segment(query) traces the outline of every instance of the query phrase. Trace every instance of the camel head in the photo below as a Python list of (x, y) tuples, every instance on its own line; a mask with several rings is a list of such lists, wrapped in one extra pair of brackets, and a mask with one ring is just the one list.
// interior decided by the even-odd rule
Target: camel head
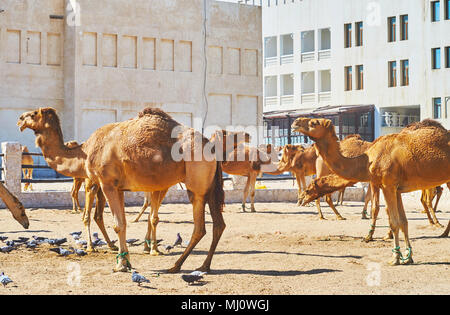
[(19, 118), (17, 124), (22, 132), (24, 130), (27, 128), (32, 129), (35, 133), (39, 133), (47, 129), (55, 128), (55, 122), (59, 129), (59, 119), (56, 113), (55, 109), (49, 107), (47, 108), (40, 108), (36, 110), (23, 113)]
[(281, 153), (281, 157), (279, 157), (279, 165), (282, 166), (281, 168), (289, 167), (292, 166), (294, 158), (297, 154), (299, 152), (304, 152), (305, 148), (303, 146), (299, 145), (288, 144), (283, 147), (282, 148)]
[(211, 136), (210, 142), (223, 146), (223, 152), (225, 153), (230, 150), (233, 150), (237, 148), (239, 144), (244, 143), (248, 143), (251, 141), (251, 137), (249, 133), (245, 132), (233, 132), (225, 130), (218, 130)]
[(299, 118), (294, 121), (291, 127), (293, 131), (302, 133), (308, 136), (312, 139), (319, 139), (324, 137), (331, 131), (335, 132), (331, 120), (327, 119), (307, 118)]
[(13, 205), (10, 209), (14, 219), (18, 222), (26, 229), (28, 229), (29, 225), (29, 220), (25, 212), (25, 208), (24, 207), (20, 201), (17, 201), (14, 206)]

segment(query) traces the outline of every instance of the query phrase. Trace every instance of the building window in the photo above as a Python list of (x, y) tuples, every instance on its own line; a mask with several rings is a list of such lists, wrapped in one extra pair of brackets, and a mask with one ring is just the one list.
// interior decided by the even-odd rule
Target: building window
[(345, 90), (348, 91), (352, 90), (352, 68), (351, 66), (347, 66), (346, 68), (345, 66)]
[(446, 61), (445, 62), (445, 66), (446, 68), (450, 68), (450, 46), (446, 46), (448, 47), (445, 47), (445, 57)]
[(400, 40), (408, 40), (408, 15), (403, 15), (401, 16), (400, 17), (400, 38), (401, 36)]
[(356, 46), (362, 46), (363, 44), (363, 22), (359, 22), (355, 23), (355, 28), (356, 42)]
[(440, 69), (441, 67), (441, 52), (440, 48), (433, 48), (432, 51), (432, 69)]
[(409, 84), (409, 60), (402, 60), (401, 63), (401, 85), (404, 86), (408, 86)]
[(442, 112), (441, 99), (440, 97), (438, 98), (433, 98), (433, 115), (434, 119), (441, 119), (442, 117)]
[(440, 1), (432, 1), (431, 4), (431, 18), (432, 22), (440, 21)]
[(364, 83), (363, 76), (364, 72), (363, 69), (363, 65), (358, 65), (356, 66), (357, 74), (357, 90), (362, 90), (364, 87)]
[(352, 39), (351, 41), (352, 35), (351, 37), (352, 29), (352, 24), (350, 23), (344, 25), (344, 29), (345, 39), (344, 37), (345, 44), (345, 48), (347, 48), (351, 47), (352, 43), (351, 44)]
[(396, 61), (392, 61), (388, 63), (389, 67), (389, 87), (395, 87), (397, 86), (397, 82), (396, 71), (397, 73), (396, 65)]
[(396, 17), (389, 17), (388, 20), (388, 42), (395, 42), (396, 40)]
[(448, 20), (450, 19), (450, 0), (445, 0), (445, 19)]

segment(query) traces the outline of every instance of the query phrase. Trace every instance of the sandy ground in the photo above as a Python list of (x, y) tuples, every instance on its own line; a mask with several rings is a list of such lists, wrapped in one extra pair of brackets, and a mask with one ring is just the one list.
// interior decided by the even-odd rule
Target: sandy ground
[[(129, 247), (132, 265), (141, 274), (150, 279), (151, 283), (140, 287), (131, 281), (131, 273), (112, 273), (116, 254), (105, 247), (100, 247), (98, 252), (82, 257), (58, 257), (56, 253), (49, 251), (49, 245), (41, 245), (36, 251), (22, 248), (8, 254), (0, 253), (0, 270), (11, 277), (14, 282), (6, 287), (0, 287), (0, 294), (450, 294), (450, 238), (442, 239), (437, 237), (444, 229), (430, 226), (417, 200), (405, 201), (413, 250), (414, 265), (392, 267), (387, 264), (391, 257), (392, 241), (381, 240), (387, 231), (387, 217), (383, 206), (380, 212), (379, 227), (375, 233), (375, 241), (366, 244), (360, 240), (369, 230), (369, 221), (360, 219), (361, 202), (348, 202), (337, 208), (347, 220), (338, 222), (330, 209), (322, 203), (325, 221), (318, 220), (315, 207), (298, 207), (290, 203), (256, 203), (257, 213), (241, 213), (239, 204), (228, 204), (225, 209), (224, 216), (227, 227), (219, 244), (212, 263), (212, 271), (201, 285), (189, 286), (180, 278), (180, 274), (187, 273), (200, 266), (205, 258), (210, 245), (212, 224), (208, 214), (206, 223), (207, 234), (188, 257), (179, 274), (168, 274), (164, 271), (171, 267), (184, 249), (178, 247), (166, 255), (155, 257), (142, 253), (143, 245)], [(23, 236), (67, 237), (69, 241), (65, 247), (73, 243), (69, 232), (84, 230), (80, 214), (70, 214), (69, 209), (29, 209), (30, 229), (25, 231), (6, 210), (0, 211), (1, 235), (14, 239)], [(174, 243), (177, 231), (187, 241), (193, 230), (191, 205), (165, 204), (160, 210), (160, 223), (158, 227), (158, 238), (163, 239), (162, 245)], [(143, 240), (147, 227), (147, 215), (138, 223), (128, 223), (126, 238), (137, 238)], [(112, 218), (108, 207), (105, 211), (105, 221), (108, 232), (112, 239), (118, 238), (112, 229)], [(450, 210), (446, 207), (437, 216), (445, 226), (450, 218)], [(128, 222), (138, 213), (140, 207), (126, 207)], [(91, 231), (99, 231), (94, 222)], [(443, 200), (445, 206), (449, 200)]]

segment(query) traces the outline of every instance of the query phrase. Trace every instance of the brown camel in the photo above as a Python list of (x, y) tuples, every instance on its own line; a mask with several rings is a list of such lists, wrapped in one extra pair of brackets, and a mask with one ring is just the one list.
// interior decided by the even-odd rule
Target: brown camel
[(26, 229), (28, 229), (29, 225), (29, 221), (24, 208), (21, 202), (0, 182), (0, 197), (3, 201), (6, 206), (10, 211), (14, 219), (18, 222)]
[[(97, 191), (102, 190), (109, 204), (115, 223), (114, 229), (119, 238), (119, 250), (115, 271), (126, 271), (131, 267), (126, 240), (126, 221), (124, 207), (124, 191), (143, 191), (160, 192), (158, 200), (162, 200), (169, 187), (179, 182), (185, 183), (193, 207), (194, 217), (194, 231), (188, 246), (169, 272), (178, 272), (181, 266), (192, 250), (205, 234), (205, 205), (208, 201), (213, 222), (213, 238), (209, 252), (200, 270), (209, 271), (214, 252), (225, 226), (221, 212), (224, 202), (224, 197), (221, 166), (214, 158), (214, 153), (206, 157), (202, 153), (214, 148), (210, 142), (199, 133), (190, 128), (181, 125), (164, 112), (158, 109), (148, 108), (141, 112), (137, 118), (123, 122), (105, 125), (94, 132), (88, 140), (79, 147), (71, 149), (64, 148), (59, 120), (54, 109), (47, 108), (34, 112), (23, 113), (18, 122), (22, 130), (28, 128), (39, 131), (36, 142), (41, 145), (45, 140), (44, 134), (60, 134), (58, 156), (63, 159), (76, 160), (81, 164), (85, 164), (75, 176), (84, 177), (83, 171), (86, 171), (89, 178), (93, 183), (93, 189)], [(146, 240), (151, 239), (152, 248), (157, 249), (156, 234), (156, 226), (158, 222), (157, 210), (149, 223)], [(171, 137), (175, 128), (179, 132), (178, 137)], [(152, 206), (159, 207), (158, 202), (152, 202)]]
[[(47, 108), (25, 113), (21, 115), (17, 124), (22, 131), (28, 128), (34, 131), (36, 138), (35, 140), (36, 146), (40, 147), (44, 157), (49, 166), (56, 171), (66, 176), (72, 177), (76, 179), (86, 179), (87, 175), (85, 167), (86, 155), (82, 150), (82, 145), (76, 145), (72, 142), (68, 146), (64, 144), (63, 137), (58, 117), (54, 109), (50, 108)], [(116, 250), (117, 248), (110, 240), (106, 231), (103, 220), (103, 210), (105, 203), (105, 199), (101, 190), (96, 190), (93, 181), (86, 180), (85, 184), (86, 194), (86, 209), (90, 210), (87, 205), (93, 206), (94, 196), (97, 195), (97, 201), (94, 218), (108, 245), (111, 249)], [(83, 216), (83, 221), (87, 232), (88, 240), (88, 252), (94, 251), (90, 230), (90, 215), (86, 215), (86, 210)]]
[[(72, 213), (77, 213), (82, 212), (82, 210), (79, 203), (78, 194), (81, 187), (84, 181), (84, 178), (73, 178), (73, 185), (71, 189), (71, 194), (73, 206), (73, 210)], [(65, 144), (69, 149), (79, 146), (78, 142), (74, 140), (67, 142)]]
[[(32, 156), (28, 155), (24, 155), (23, 153), (29, 153), (27, 146), (21, 146), (22, 151), (22, 165), (33, 165), (34, 163)], [(32, 179), (33, 169), (34, 168), (22, 168), (23, 174), (24, 179)], [(32, 184), (30, 183), (25, 183), (24, 186), (24, 191), (27, 191), (28, 189), (32, 190)]]
[[(408, 224), (402, 202), (401, 193), (432, 188), (450, 181), (450, 133), (438, 123), (431, 120), (427, 120), (417, 123), (414, 127), (399, 133), (380, 137), (362, 154), (353, 158), (346, 158), (340, 152), (336, 134), (332, 122), (327, 119), (317, 119), (299, 118), (293, 123), (292, 127), (295, 131), (303, 133), (315, 141), (319, 151), (330, 168), (338, 175), (345, 179), (357, 182), (370, 182), (372, 186), (372, 197), (375, 207), (379, 207), (379, 199), (376, 195), (374, 187), (382, 189), (386, 202), (390, 226), (394, 236), (393, 265), (400, 264), (400, 259), (405, 264), (413, 263), (411, 246), (408, 233)], [(403, 232), (408, 253), (406, 259), (402, 258), (399, 245), (399, 229)]]
[(300, 145), (287, 144), (283, 147), (282, 151), (282, 155), (280, 160), (278, 164), (278, 169), (279, 173), (288, 172), (293, 173), (296, 179), (298, 187), (298, 197), (303, 190), (307, 188), (306, 183), (305, 177), (317, 174), (316, 173), (316, 164), (317, 154), (315, 148), (313, 147), (306, 148)]
[(232, 175), (237, 175), (247, 177), (247, 181), (243, 193), (242, 209), (245, 213), (246, 209), (245, 203), (250, 192), (251, 212), (256, 212), (254, 205), (256, 179), (263, 171), (263, 165), (268, 165), (272, 163), (272, 149), (271, 145), (263, 146), (256, 148), (247, 144), (250, 140), (250, 136), (248, 133), (238, 132), (232, 132), (224, 130), (215, 132), (210, 140), (216, 147), (222, 149), (222, 170), (226, 173)]

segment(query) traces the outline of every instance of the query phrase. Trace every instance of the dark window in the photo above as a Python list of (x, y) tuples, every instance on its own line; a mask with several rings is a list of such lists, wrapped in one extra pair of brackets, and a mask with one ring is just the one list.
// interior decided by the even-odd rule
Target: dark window
[(445, 0), (445, 19), (448, 20), (450, 19), (450, 0)]
[(356, 42), (356, 46), (362, 46), (363, 44), (363, 22), (357, 22), (356, 24), (355, 22), (355, 26)]
[(364, 77), (363, 65), (360, 65), (356, 66), (358, 78), (357, 76), (357, 88), (358, 90), (362, 90), (364, 88), (364, 84), (363, 75)]
[(396, 17), (389, 17), (388, 20), (388, 42), (392, 42), (396, 41)]
[(347, 48), (351, 47), (352, 43), (351, 38), (353, 37), (351, 36), (352, 30), (352, 24), (350, 23), (344, 25), (344, 36), (345, 48)]
[(446, 46), (448, 47), (445, 47), (445, 66), (446, 68), (450, 68), (450, 46)]
[(388, 63), (389, 71), (389, 87), (395, 87), (397, 86), (397, 82), (396, 71), (397, 73), (396, 65), (396, 61), (392, 61)]
[(439, 48), (433, 48), (432, 51), (432, 69), (440, 69), (441, 67), (441, 49)]
[(352, 68), (351, 66), (347, 66), (346, 68), (345, 66), (345, 90), (348, 91), (352, 90)]
[(433, 115), (434, 119), (438, 119), (442, 118), (442, 111), (441, 102), (441, 98), (433, 98)]
[(401, 63), (401, 85), (404, 86), (408, 86), (409, 84), (409, 60), (402, 60)]
[(404, 15), (400, 16), (400, 37), (401, 40), (408, 40), (408, 15)]
[(431, 18), (432, 22), (440, 21), (440, 1), (432, 1), (431, 4)]

